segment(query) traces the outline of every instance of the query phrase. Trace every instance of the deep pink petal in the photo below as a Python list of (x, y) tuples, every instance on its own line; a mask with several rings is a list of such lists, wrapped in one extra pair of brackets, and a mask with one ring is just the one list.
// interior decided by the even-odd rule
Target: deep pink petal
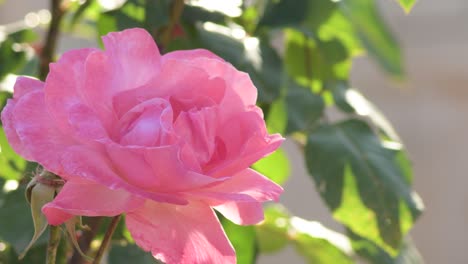
[[(206, 166), (205, 170), (208, 174), (216, 177), (232, 175), (248, 167), (258, 160), (279, 148), (284, 139), (278, 134), (269, 135), (266, 130), (265, 122), (257, 111), (251, 111), (238, 114), (225, 122), (220, 128), (218, 135), (217, 150), (210, 163)], [(231, 128), (234, 126), (236, 129)]]
[(58, 225), (64, 222), (73, 216), (113, 216), (128, 212), (134, 211), (144, 203), (144, 199), (136, 197), (129, 193), (123, 190), (113, 190), (99, 184), (84, 180), (74, 181), (67, 181), (53, 201), (45, 205), (42, 210), (48, 220), (49, 224)]
[(198, 111), (197, 110), (180, 113), (174, 124), (175, 133), (188, 145), (196, 156), (198, 163), (202, 166), (206, 164), (211, 158), (215, 150), (215, 139), (219, 121), (218, 114), (218, 108), (214, 107), (204, 108)]
[(178, 204), (186, 204), (188, 203), (182, 196), (177, 193), (173, 193), (153, 192), (145, 190), (128, 182), (114, 170), (114, 164), (107, 158), (105, 153), (101, 153), (100, 150), (93, 149), (89, 149), (79, 146), (67, 148), (66, 153), (62, 153), (61, 162), (63, 164), (64, 172), (61, 176), (68, 175), (67, 178), (71, 178), (76, 177), (86, 179), (106, 186), (111, 189), (115, 190), (122, 189), (135, 195), (145, 198), (160, 202), (164, 202)]
[(117, 32), (113, 32), (108, 34), (102, 38), (105, 48), (105, 52), (107, 55), (115, 77), (120, 81), (115, 88), (116, 91), (136, 88), (145, 84), (153, 78), (158, 69), (160, 57), (159, 51), (152, 37), (146, 30), (139, 28), (134, 28)]
[(246, 169), (241, 172), (236, 174), (229, 179), (217, 185), (189, 193), (211, 205), (229, 219), (237, 224), (253, 224), (257, 223), (263, 219), (263, 212), (260, 204), (267, 201), (278, 200), (279, 196), (283, 191), (282, 187), (278, 185), (259, 173), (251, 169)]
[(26, 157), (41, 164), (48, 170), (60, 175), (62, 172), (62, 167), (60, 163), (61, 155), (64, 149), (76, 143), (68, 135), (64, 135), (56, 126), (56, 124), (47, 110), (45, 103), (43, 90), (35, 90), (21, 97), (16, 104), (12, 112), (14, 126), (19, 139), (22, 143), (25, 150), (19, 153), (27, 153)]
[(236, 263), (236, 256), (233, 248), (226, 236), (217, 218), (212, 209), (208, 206), (194, 202), (191, 203), (187, 206), (177, 206), (151, 202), (147, 202), (145, 206), (136, 211), (129, 213), (126, 218), (127, 226), (132, 236), (137, 244), (146, 251), (150, 251), (156, 258), (168, 264), (210, 264), (215, 263), (232, 264)]

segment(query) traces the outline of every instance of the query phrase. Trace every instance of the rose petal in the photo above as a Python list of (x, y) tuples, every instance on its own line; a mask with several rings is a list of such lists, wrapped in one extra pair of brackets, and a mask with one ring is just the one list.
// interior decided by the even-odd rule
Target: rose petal
[(207, 107), (219, 104), (223, 99), (225, 95), (225, 88), (226, 84), (222, 78), (212, 78), (203, 69), (198, 66), (190, 64), (180, 60), (167, 60), (161, 67), (160, 72), (155, 72), (156, 75), (152, 81), (143, 86), (130, 90), (124, 91), (114, 96), (113, 101), (114, 110), (117, 114), (120, 117), (134, 107), (142, 102), (155, 98), (165, 98), (170, 100), (174, 111), (174, 117), (177, 117), (180, 111), (187, 111), (193, 108), (199, 109), (203, 107)]
[(14, 87), (14, 93), (13, 97), (14, 99), (18, 99), (22, 97), (24, 95), (30, 92), (34, 91), (38, 89), (43, 89), (44, 87), (44, 83), (36, 79), (21, 76), (16, 79), (16, 81)]
[[(254, 162), (271, 153), (279, 147), (284, 139), (278, 134), (268, 135), (264, 121), (257, 111), (251, 111), (238, 114), (221, 125), (220, 130), (218, 133), (219, 139), (217, 143), (217, 151), (210, 162), (205, 168), (207, 175), (216, 177), (232, 175), (252, 165)], [(232, 126), (236, 126), (236, 129), (232, 129)]]
[(65, 153), (62, 154), (61, 161), (65, 172), (61, 175), (68, 175), (68, 178), (76, 177), (86, 179), (104, 185), (113, 190), (123, 189), (135, 195), (145, 198), (160, 202), (164, 202), (176, 204), (185, 204), (189, 203), (179, 194), (175, 193), (151, 192), (138, 187), (126, 181), (122, 178), (112, 169), (114, 165), (102, 154), (100, 150), (90, 149), (80, 146), (75, 146), (67, 149)]
[(158, 71), (160, 56), (159, 50), (150, 34), (146, 30), (139, 28), (134, 28), (117, 32), (113, 32), (108, 34), (102, 38), (105, 48), (105, 52), (110, 60), (113, 69), (114, 77), (118, 78), (120, 81), (114, 89), (117, 91), (136, 88), (145, 84), (154, 77), (154, 74)]
[(203, 58), (216, 59), (225, 62), (224, 60), (215, 54), (208, 50), (204, 49), (195, 49), (191, 50), (180, 50), (174, 51), (167, 53), (162, 56), (162, 61), (163, 63), (169, 60), (181, 60), (190, 61), (194, 59)]
[(41, 164), (48, 170), (60, 175), (62, 172), (62, 167), (59, 161), (63, 150), (71, 145), (75, 144), (74, 140), (68, 136), (63, 134), (56, 126), (56, 124), (47, 110), (45, 103), (43, 90), (37, 90), (26, 94), (20, 98), (14, 107), (12, 113), (14, 124), (18, 137), (22, 143), (25, 150), (20, 153), (27, 153), (26, 157)]
[(260, 203), (273, 200), (277, 200), (279, 196), (283, 191), (282, 187), (278, 185), (259, 173), (251, 169), (246, 169), (231, 177), (231, 178), (217, 185), (200, 190), (196, 192), (189, 193), (211, 205), (226, 217), (237, 224), (253, 224), (257, 223), (263, 219), (263, 211)]
[(45, 97), (47, 108), (59, 129), (71, 135), (74, 135), (75, 129), (68, 121), (69, 114), (72, 107), (85, 103), (85, 102), (81, 96), (80, 91), (84, 84), (84, 63), (88, 55), (93, 52), (98, 51), (95, 49), (79, 49), (65, 52), (56, 63), (50, 63), (50, 71), (47, 77), (44, 88)]
[(150, 251), (158, 259), (168, 264), (206, 264), (217, 263), (232, 264), (236, 263), (236, 256), (234, 250), (223, 231), (219, 222), (212, 209), (205, 205), (193, 202), (186, 206), (179, 206), (169, 205), (152, 202), (147, 202), (144, 207), (128, 214), (126, 218), (127, 226), (132, 236), (137, 244), (146, 251)]
[(67, 182), (52, 202), (45, 205), (42, 210), (50, 224), (54, 225), (58, 225), (64, 222), (74, 216), (113, 216), (132, 211), (143, 205), (144, 199), (136, 197), (123, 190), (112, 190), (102, 185), (83, 180), (75, 181), (72, 180)]

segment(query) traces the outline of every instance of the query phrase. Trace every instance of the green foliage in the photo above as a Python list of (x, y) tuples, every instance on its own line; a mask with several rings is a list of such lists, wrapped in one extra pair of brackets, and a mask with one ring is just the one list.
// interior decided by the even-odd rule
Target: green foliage
[(356, 233), (369, 239), (393, 255), (397, 254), (403, 238), (422, 209), (422, 205), (414, 193), (410, 190), (409, 183), (404, 171), (397, 162), (397, 155), (400, 150), (396, 150), (385, 147), (367, 124), (362, 121), (352, 119), (333, 125), (324, 125), (309, 135), (306, 150), (307, 166), (317, 185), (319, 192), (333, 212), (334, 217)]
[(113, 244), (109, 253), (109, 263), (116, 264), (138, 263), (139, 264), (150, 264), (161, 263), (153, 258), (150, 253), (144, 251), (134, 244), (125, 243), (123, 244)]
[(253, 226), (240, 226), (233, 223), (228, 220), (219, 214), (218, 216), (222, 224), (227, 236), (234, 247), (236, 252), (237, 262), (239, 264), (250, 264), (255, 263), (257, 255), (256, 235), (255, 230)]
[(416, 2), (418, 0), (397, 0), (398, 2), (402, 7), (405, 11), (407, 13), (409, 13)]
[(322, 264), (335, 263), (354, 263), (351, 254), (350, 243), (345, 236), (327, 229), (322, 225), (316, 222), (308, 221), (297, 217), (291, 216), (285, 209), (280, 206), (271, 206), (266, 208), (265, 213), (265, 221), (256, 227), (257, 237), (260, 252), (269, 254), (283, 249), (286, 245), (291, 244), (296, 249), (298, 253), (304, 257), (306, 263)]

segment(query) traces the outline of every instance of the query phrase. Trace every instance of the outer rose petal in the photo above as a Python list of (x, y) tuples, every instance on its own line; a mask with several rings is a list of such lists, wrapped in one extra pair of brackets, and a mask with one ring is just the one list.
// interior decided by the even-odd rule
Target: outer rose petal
[(216, 59), (225, 62), (224, 60), (215, 54), (208, 50), (202, 49), (195, 49), (191, 50), (180, 50), (174, 51), (167, 53), (162, 56), (162, 59), (163, 63), (168, 60), (174, 59), (179, 60), (184, 60), (189, 61), (194, 59), (203, 58)]
[(144, 203), (144, 199), (136, 197), (123, 190), (112, 190), (102, 185), (85, 180), (75, 181), (72, 180), (67, 182), (53, 201), (45, 205), (42, 210), (50, 224), (54, 225), (58, 225), (64, 222), (74, 216), (114, 216), (126, 212), (132, 211), (139, 207)]
[(68, 135), (64, 135), (61, 131), (57, 129), (56, 124), (46, 109), (43, 90), (37, 90), (27, 94), (20, 98), (14, 107), (12, 114), (16, 131), (18, 136), (31, 159), (43, 165), (46, 169), (59, 175), (62, 175), (62, 167), (60, 163), (61, 156), (64, 149), (75, 143)]
[[(208, 175), (216, 177), (232, 175), (248, 167), (256, 161), (276, 150), (281, 144), (284, 139), (278, 134), (269, 135), (266, 130), (266, 126), (262, 117), (254, 108), (253, 111), (240, 113), (228, 120), (222, 124), (218, 133), (223, 143), (221, 146), (218, 146), (218, 152), (212, 159), (205, 169)], [(232, 124), (237, 124), (236, 129), (232, 129)]]
[(47, 108), (54, 120), (60, 130), (65, 131), (71, 135), (74, 135), (75, 129), (69, 124), (68, 119), (71, 107), (74, 107), (75, 105), (84, 103), (80, 90), (84, 84), (84, 62), (89, 54), (96, 51), (96, 49), (79, 49), (65, 52), (56, 63), (50, 64), (50, 70), (45, 83), (44, 91)]
[(13, 99), (8, 101), (6, 105), (2, 110), (1, 117), (3, 128), (9, 143), (15, 151), (26, 159), (31, 160), (33, 159), (32, 155), (30, 154), (28, 150), (23, 144), (16, 131), (15, 127), (15, 121), (13, 115), (13, 110), (15, 107), (18, 100), (25, 95), (33, 91), (40, 90), (43, 88), (44, 84), (40, 81), (33, 79), (25, 77), (18, 77), (14, 86), (14, 92)]
[(114, 70), (114, 78), (118, 78), (121, 82), (117, 84), (118, 86), (114, 88), (116, 91), (130, 89), (144, 85), (153, 77), (159, 66), (160, 54), (158, 48), (150, 34), (146, 30), (139, 28), (134, 28), (116, 32), (110, 33), (102, 38), (105, 48), (105, 52), (108, 56)]
[(226, 217), (235, 223), (245, 225), (259, 223), (263, 218), (263, 211), (261, 203), (266, 201), (277, 200), (279, 196), (283, 191), (281, 187), (264, 176), (251, 169), (245, 169), (228, 180), (213, 187), (206, 188), (197, 193), (191, 193), (212, 206)]
[(14, 99), (18, 99), (22, 97), (24, 95), (30, 92), (34, 91), (38, 89), (43, 89), (44, 85), (44, 83), (43, 82), (36, 79), (31, 78), (27, 77), (20, 77), (22, 76), (18, 77), (14, 86)]
[(76, 177), (85, 179), (104, 185), (109, 188), (114, 190), (123, 189), (132, 194), (148, 199), (154, 200), (160, 202), (164, 202), (176, 204), (187, 204), (187, 201), (177, 193), (165, 193), (151, 192), (140, 188), (124, 180), (112, 169), (113, 165), (105, 156), (105, 154), (100, 153), (99, 150), (90, 150), (80, 146), (76, 146), (67, 149), (62, 155), (61, 162), (63, 165), (64, 173), (59, 176), (70, 175), (68, 178)]
[(151, 202), (147, 202), (145, 205), (136, 211), (127, 214), (126, 220), (128, 229), (137, 244), (146, 251), (150, 251), (157, 258), (168, 264), (211, 264), (215, 263), (232, 264), (236, 263), (236, 256), (233, 248), (226, 236), (217, 218), (212, 209), (208, 206), (200, 203), (192, 202), (186, 206), (178, 206)]

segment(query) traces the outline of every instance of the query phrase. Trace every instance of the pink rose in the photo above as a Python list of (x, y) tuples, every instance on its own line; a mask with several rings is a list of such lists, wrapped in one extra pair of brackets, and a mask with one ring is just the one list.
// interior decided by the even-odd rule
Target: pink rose
[(65, 185), (54, 201), (44, 206), (43, 211), (51, 225), (58, 225), (76, 215), (93, 216), (114, 216), (125, 212), (127, 227), (138, 245), (166, 263), (236, 263), (235, 253), (213, 210), (214, 208), (236, 224), (248, 225), (257, 223), (263, 219), (262, 201), (277, 200), (283, 189), (248, 166), (278, 148), (283, 140), (281, 136), (267, 133), (261, 110), (255, 106), (257, 91), (247, 74), (236, 70), (233, 66), (206, 50), (175, 51), (161, 56), (151, 36), (143, 29), (130, 29), (103, 37), (105, 51), (97, 49), (81, 49), (65, 52), (57, 63), (50, 64), (50, 72), (45, 83), (21, 76), (16, 82), (13, 100), (9, 100), (1, 116), (8, 139), (13, 148), (25, 158), (37, 162), (66, 181)]

